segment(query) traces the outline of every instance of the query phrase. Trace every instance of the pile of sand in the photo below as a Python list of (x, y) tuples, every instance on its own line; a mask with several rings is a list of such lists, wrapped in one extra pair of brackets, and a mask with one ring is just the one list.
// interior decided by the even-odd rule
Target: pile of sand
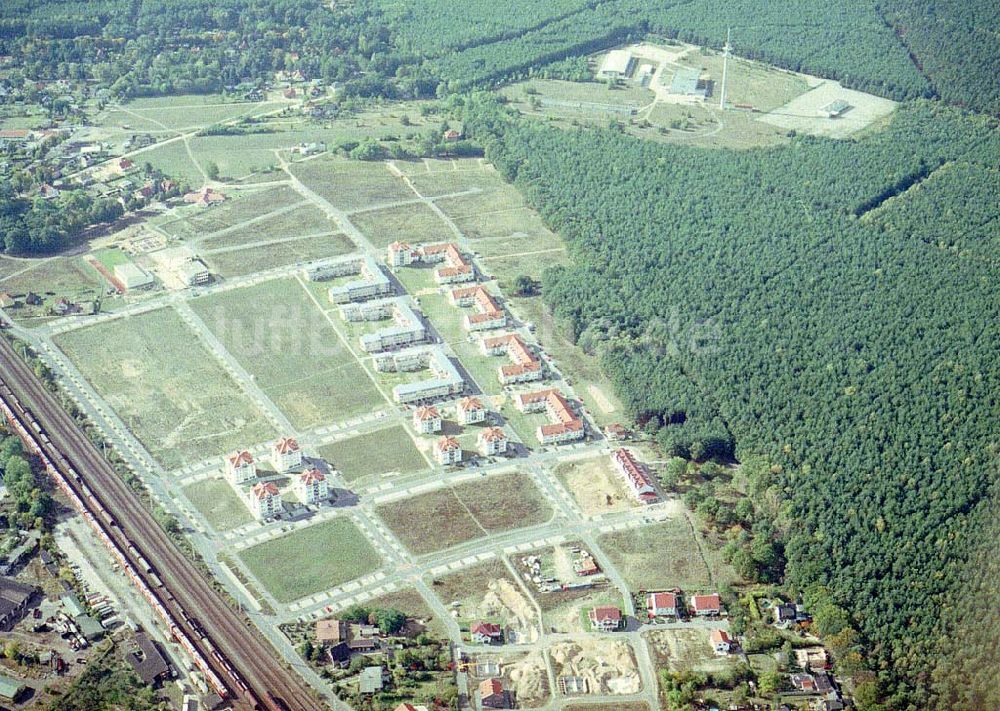
[(519, 707), (524, 707), (542, 705), (547, 699), (549, 695), (547, 673), (544, 659), (540, 652), (533, 652), (521, 660), (505, 665), (505, 675), (508, 680), (508, 687), (513, 691)]
[(630, 645), (622, 641), (602, 640), (582, 640), (577, 642), (567, 642), (557, 643), (550, 648), (550, 654), (557, 667), (557, 676), (578, 676), (587, 679), (591, 693), (614, 694), (633, 694), (641, 691), (641, 681)]
[(522, 634), (527, 636), (527, 641), (535, 641), (538, 636), (538, 630), (534, 624), (535, 612), (531, 604), (514, 584), (505, 579), (501, 579), (489, 582), (488, 591), (478, 609), (479, 616), (490, 618), (513, 618), (516, 622), (516, 627), (520, 628)]

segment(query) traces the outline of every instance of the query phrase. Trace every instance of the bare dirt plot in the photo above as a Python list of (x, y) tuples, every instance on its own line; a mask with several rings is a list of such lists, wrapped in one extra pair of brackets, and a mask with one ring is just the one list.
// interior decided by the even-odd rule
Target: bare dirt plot
[[(844, 88), (838, 82), (828, 80), (758, 119), (772, 125), (814, 135), (843, 138), (857, 132), (893, 112), (897, 106), (896, 102), (861, 92)], [(820, 109), (836, 100), (846, 101), (851, 107), (840, 116), (835, 118), (827, 118), (820, 115)]]
[(573, 495), (581, 509), (587, 516), (625, 510), (639, 505), (629, 493), (621, 479), (614, 470), (607, 456), (602, 456), (559, 464), (555, 471), (560, 480)]
[(365, 235), (376, 248), (383, 248), (395, 241), (401, 241), (413, 244), (452, 241), (455, 236), (449, 225), (429, 207), (421, 202), (401, 206), (361, 212), (352, 214), (350, 219)]
[(687, 519), (678, 511), (677, 515), (661, 523), (604, 535), (598, 541), (632, 590), (654, 590), (678, 587), (689, 591), (714, 590), (719, 586), (735, 580), (735, 575), (730, 566), (723, 564), (716, 548), (707, 542), (698, 534), (693, 533)]
[(581, 638), (575, 641), (557, 642), (550, 647), (549, 652), (555, 668), (556, 676), (573, 676), (582, 677), (586, 680), (590, 693), (621, 695), (638, 693), (642, 686), (636, 663), (634, 651), (628, 643), (622, 640), (595, 638)]
[(265, 588), (280, 602), (287, 602), (331, 588), (374, 571), (382, 562), (378, 553), (360, 530), (347, 518), (340, 517), (313, 525), (240, 551), (239, 557)]
[(477, 621), (492, 621), (512, 630), (521, 641), (535, 641), (538, 636), (538, 624), (537, 613), (529, 598), (525, 595), (504, 564), (497, 558), (433, 580), (433, 589), (440, 599), (449, 607), (460, 624), (467, 626)]
[(241, 276), (299, 263), (347, 254), (357, 249), (354, 243), (343, 234), (329, 233), (309, 236), (304, 238), (251, 247), (201, 254), (213, 273), (226, 277)]
[(352, 482), (367, 476), (392, 472), (407, 473), (421, 470), (428, 467), (427, 462), (415, 446), (412, 439), (401, 425), (334, 442), (318, 448), (318, 454), (340, 472), (345, 481)]
[(221, 478), (201, 480), (184, 488), (184, 494), (193, 505), (216, 531), (226, 531), (254, 521), (252, 515), (228, 482)]
[(472, 539), (517, 528), (540, 524), (552, 518), (552, 511), (530, 479), (520, 472), (498, 475), (434, 491), (411, 498), (385, 504), (376, 510), (384, 522), (411, 551), (419, 555), (441, 550)]
[[(502, 658), (496, 657), (494, 662), (499, 665), (500, 675), (504, 682), (504, 687), (512, 693), (518, 708), (535, 708), (546, 705), (552, 693), (549, 687), (546, 663), (542, 651), (533, 651), (526, 654), (505, 654)], [(481, 661), (481, 657), (477, 657), (477, 661)]]
[(254, 377), (257, 384), (299, 429), (351, 418), (385, 406), (385, 400), (318, 308), (296, 279), (289, 278), (273, 280), (196, 299), (191, 304), (229, 353)]
[(171, 310), (163, 309), (62, 334), (56, 338), (56, 343), (163, 466), (170, 468), (202, 460), (210, 456), (269, 439), (275, 434), (255, 404), (241, 391), (178, 315)]
[(295, 164), (289, 170), (308, 187), (338, 208), (347, 211), (414, 198), (414, 194), (402, 179), (393, 175), (384, 163), (367, 163), (323, 156), (317, 159)]
[(709, 639), (709, 630), (705, 628), (678, 628), (652, 631), (643, 636), (652, 655), (657, 668), (667, 668), (671, 671), (688, 671), (711, 672), (720, 671), (733, 664), (728, 658), (716, 656)]

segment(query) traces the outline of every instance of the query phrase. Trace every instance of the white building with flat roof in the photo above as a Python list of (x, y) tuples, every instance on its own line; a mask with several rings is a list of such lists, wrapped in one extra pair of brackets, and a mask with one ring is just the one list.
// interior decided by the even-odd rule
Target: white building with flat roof
[(432, 370), (433, 378), (411, 383), (405, 383), (394, 386), (393, 395), (395, 402), (403, 404), (425, 401), (457, 395), (465, 390), (465, 380), (440, 346), (420, 347), (380, 354), (375, 359), (376, 370), (383, 372), (413, 371), (426, 368)]
[(598, 76), (604, 78), (624, 78), (629, 76), (633, 71), (636, 61), (631, 52), (625, 49), (611, 50), (604, 58), (598, 72)]
[(366, 256), (354, 263), (356, 270), (350, 273), (358, 274), (361, 278), (344, 284), (331, 287), (328, 291), (329, 300), (337, 305), (357, 301), (363, 301), (392, 293), (392, 284), (388, 277), (374, 259), (370, 256)]
[(114, 277), (124, 286), (126, 290), (135, 290), (147, 288), (155, 284), (155, 280), (152, 274), (132, 262), (126, 262), (126, 263), (115, 265), (113, 271)]
[(374, 353), (417, 343), (427, 340), (427, 331), (420, 317), (405, 300), (400, 299), (392, 303), (390, 307), (394, 324), (390, 327), (372, 333), (364, 334), (360, 337), (360, 343), (363, 351), (367, 353)]

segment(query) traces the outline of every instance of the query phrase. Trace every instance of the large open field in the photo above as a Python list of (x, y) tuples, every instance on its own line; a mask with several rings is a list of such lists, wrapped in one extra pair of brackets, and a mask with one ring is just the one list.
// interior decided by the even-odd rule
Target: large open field
[(548, 520), (553, 513), (527, 475), (518, 473), (499, 475), (437, 490), (411, 498), (392, 502), (378, 507), (377, 511), (385, 523), (412, 552), (419, 555), (441, 550), (466, 541), (516, 528), (540, 524)]
[[(50, 306), (61, 297), (73, 301), (92, 300), (103, 290), (103, 284), (98, 273), (78, 257), (56, 257), (51, 259), (23, 260), (5, 259), (0, 268), (0, 291), (8, 293), (18, 298), (22, 304), (21, 308), (8, 310), (7, 314), (16, 320), (28, 322), (45, 317)], [(23, 301), (28, 292), (34, 292), (45, 300), (41, 306), (29, 306)]]
[[(207, 250), (246, 245), (262, 241), (334, 231), (335, 225), (318, 208), (300, 201), (285, 207), (281, 207), (265, 216), (254, 218), (252, 213), (247, 218), (247, 222), (237, 224), (199, 239), (200, 248)], [(255, 206), (253, 214), (258, 210)]]
[(56, 343), (164, 467), (176, 467), (224, 453), (236, 447), (264, 441), (275, 434), (253, 402), (245, 396), (193, 333), (172, 310), (163, 309), (70, 332), (57, 337)]
[(221, 478), (201, 480), (184, 488), (184, 494), (193, 505), (216, 531), (226, 531), (252, 522), (254, 518), (228, 482)]
[(601, 455), (593, 458), (568, 462), (557, 465), (555, 472), (559, 479), (573, 495), (581, 509), (587, 516), (625, 510), (638, 505), (614, 470), (608, 456)]
[(716, 548), (702, 540), (701, 536), (693, 532), (686, 517), (680, 514), (661, 523), (607, 534), (598, 539), (600, 544), (632, 590), (659, 590), (679, 587), (686, 591), (715, 590), (722, 584), (733, 582), (736, 578), (731, 568), (723, 563)]
[(385, 404), (384, 399), (305, 290), (294, 277), (274, 280), (197, 299), (191, 304), (235, 359), (254, 377), (256, 382), (297, 428), (308, 428), (364, 414)]
[(291, 165), (290, 170), (299, 180), (328, 201), (335, 207), (347, 211), (411, 199), (415, 196), (403, 180), (393, 175), (384, 163), (366, 163), (324, 156), (319, 158)]
[(243, 562), (265, 588), (278, 602), (289, 602), (339, 585), (372, 572), (381, 564), (380, 556), (357, 527), (345, 517), (335, 519), (304, 528), (241, 551), (239, 555)]
[(360, 435), (328, 444), (319, 448), (318, 454), (340, 472), (345, 481), (351, 482), (366, 476), (396, 472), (403, 473), (418, 471), (428, 467), (428, 463), (421, 454), (406, 431), (401, 425)]
[(245, 247), (225, 248), (217, 250), (200, 252), (213, 273), (225, 277), (241, 276), (299, 263), (346, 254), (355, 250), (355, 244), (344, 235), (339, 233), (325, 233)]
[[(238, 225), (246, 226), (254, 220), (258, 220), (282, 210), (293, 210), (308, 204), (300, 194), (285, 185), (280, 187), (251, 190), (231, 191), (226, 193), (229, 199), (222, 203), (205, 207), (189, 207), (178, 211), (176, 219), (166, 220), (159, 224), (160, 229), (173, 236), (184, 238), (212, 236), (219, 237), (215, 233), (232, 228)], [(223, 246), (218, 243), (212, 246)]]
[(351, 215), (351, 220), (376, 247), (383, 248), (395, 241), (404, 241), (412, 244), (442, 242), (454, 239), (454, 233), (446, 222), (428, 206), (418, 203), (355, 213)]

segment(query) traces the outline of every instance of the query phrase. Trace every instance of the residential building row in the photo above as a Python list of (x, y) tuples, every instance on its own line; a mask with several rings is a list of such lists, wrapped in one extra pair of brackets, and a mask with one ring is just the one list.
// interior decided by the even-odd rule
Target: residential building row
[(540, 443), (544, 446), (580, 440), (586, 436), (584, 423), (564, 396), (555, 388), (536, 391), (517, 393), (515, 397), (515, 405), (522, 413), (545, 412), (551, 421), (549, 424), (541, 425), (536, 429), (536, 435)]
[(389, 295), (393, 292), (392, 283), (372, 256), (365, 256), (360, 259), (330, 264), (310, 269), (306, 274), (312, 281), (325, 281), (343, 276), (358, 275), (361, 278), (339, 285), (328, 288), (328, 299), (335, 304), (343, 304), (362, 301)]
[(498, 380), (503, 385), (509, 385), (540, 380), (544, 375), (541, 361), (534, 354), (529, 347), (519, 335), (512, 333), (498, 336), (483, 338), (479, 344), (484, 355), (495, 356), (505, 355), (510, 359), (510, 363), (498, 367)]
[(433, 374), (432, 378), (411, 383), (403, 383), (393, 387), (393, 395), (394, 401), (401, 404), (414, 403), (457, 395), (465, 391), (465, 382), (457, 368), (441, 347), (437, 346), (411, 348), (379, 354), (374, 361), (376, 370), (380, 372), (410, 372), (429, 368)]
[(475, 308), (475, 313), (465, 315), (463, 319), (463, 326), (469, 332), (489, 330), (506, 327), (507, 323), (507, 314), (492, 295), (481, 285), (472, 286), (456, 289), (449, 292), (449, 301), (456, 307), (471, 307)]
[(442, 243), (412, 246), (406, 243), (396, 241), (387, 247), (387, 263), (393, 267), (409, 266), (415, 264), (442, 264), (434, 272), (435, 282), (441, 285), (467, 282), (475, 279), (475, 271), (471, 262), (462, 253), (458, 245), (451, 243)]
[[(678, 592), (651, 592), (646, 594), (646, 604), (647, 616), (651, 619), (659, 617), (681, 617), (683, 612), (681, 608), (682, 598)], [(722, 612), (721, 598), (718, 593), (692, 595), (688, 602), (688, 608), (694, 617), (706, 617), (719, 616)]]
[[(477, 449), (482, 456), (494, 456), (506, 453), (509, 441), (506, 432), (500, 427), (486, 427), (479, 432), (477, 439)], [(442, 432), (443, 420), (440, 410), (433, 406), (420, 406), (414, 410), (412, 418), (414, 429), (420, 434), (431, 434)], [(433, 449), (435, 461), (442, 465), (456, 464), (462, 461), (462, 451), (457, 439), (445, 436), (436, 441)], [(464, 398), (456, 409), (467, 417), (481, 418), (471, 421), (480, 422), (485, 419), (485, 410), (476, 398)], [(463, 416), (460, 413), (459, 418), (461, 422)]]
[(384, 318), (391, 318), (395, 325), (360, 336), (360, 346), (365, 353), (375, 353), (404, 346), (420, 343), (427, 340), (427, 330), (421, 318), (405, 300), (398, 299), (369, 305), (352, 304), (341, 308), (341, 315), (348, 321), (367, 321), (382, 320), (372, 315), (385, 314)]
[(636, 460), (633, 454), (627, 448), (620, 448), (613, 451), (611, 456), (612, 463), (616, 471), (626, 484), (636, 500), (643, 504), (650, 504), (658, 502), (660, 498), (652, 479), (645, 466)]

